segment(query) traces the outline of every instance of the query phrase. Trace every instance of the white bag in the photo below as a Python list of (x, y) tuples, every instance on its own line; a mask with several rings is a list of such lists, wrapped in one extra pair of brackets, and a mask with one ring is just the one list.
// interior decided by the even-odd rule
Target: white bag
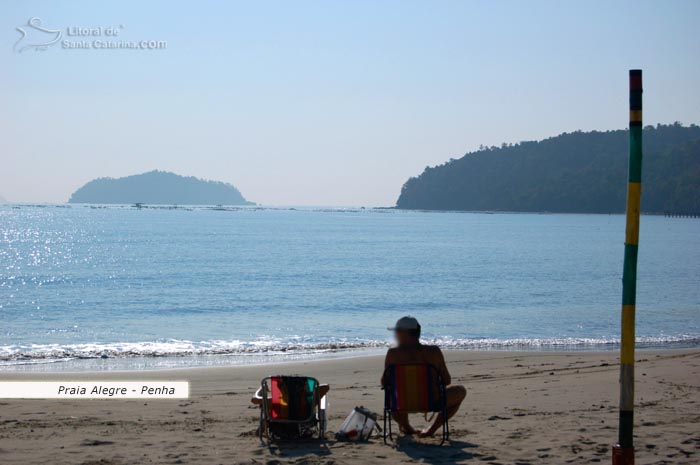
[(375, 428), (379, 429), (377, 422), (377, 414), (361, 406), (353, 409), (342, 424), (336, 435), (337, 440), (358, 441), (367, 441)]

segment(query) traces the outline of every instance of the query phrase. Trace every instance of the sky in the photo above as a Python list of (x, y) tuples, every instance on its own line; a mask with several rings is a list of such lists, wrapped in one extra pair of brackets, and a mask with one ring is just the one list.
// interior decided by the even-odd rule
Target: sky
[[(265, 205), (394, 206), (404, 181), (430, 167), (486, 145), (541, 139), (569, 131), (621, 129), (628, 125), (628, 69), (644, 69), (644, 123), (700, 123), (700, 1), (645, 1), (333, 1), (187, 2), (122, 0), (118, 2), (3, 0), (0, 9), (0, 196), (12, 202), (66, 202), (72, 192), (95, 177), (119, 177), (157, 169), (233, 183), (247, 199)], [(157, 49), (66, 48), (81, 43), (161, 41)], [(59, 42), (39, 48), (58, 35), (28, 27), (29, 18), (38, 18), (43, 29), (62, 32)], [(97, 36), (70, 36), (71, 31), (101, 28)]]

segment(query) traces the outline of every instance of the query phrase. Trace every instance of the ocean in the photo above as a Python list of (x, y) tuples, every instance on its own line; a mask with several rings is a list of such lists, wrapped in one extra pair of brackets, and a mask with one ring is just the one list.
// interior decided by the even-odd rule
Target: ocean
[[(4, 205), (0, 207), (0, 371), (118, 370), (223, 365), (345, 356), (383, 351), (392, 336), (387, 330), (401, 315), (412, 314), (422, 323), (424, 339), (448, 348), (490, 350), (545, 350), (616, 349), (619, 339), (624, 220), (623, 215), (507, 214), (401, 211), (392, 209), (159, 207), (63, 205)], [(700, 344), (700, 220), (643, 215), (641, 222), (637, 304), (637, 334), (639, 347), (674, 347)]]

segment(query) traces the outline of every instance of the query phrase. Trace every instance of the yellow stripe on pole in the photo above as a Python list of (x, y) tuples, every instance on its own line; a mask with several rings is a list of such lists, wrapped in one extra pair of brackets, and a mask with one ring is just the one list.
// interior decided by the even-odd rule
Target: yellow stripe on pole
[(631, 110), (630, 113), (630, 122), (642, 122), (642, 111), (640, 110)]
[(630, 337), (623, 338), (621, 350), (621, 363), (624, 365), (629, 365), (634, 364), (635, 336), (635, 305), (623, 305), (622, 310), (622, 333)]
[(625, 243), (631, 245), (637, 245), (639, 237), (639, 215), (641, 196), (641, 183), (629, 182), (628, 184), (627, 197), (627, 207), (626, 238)]

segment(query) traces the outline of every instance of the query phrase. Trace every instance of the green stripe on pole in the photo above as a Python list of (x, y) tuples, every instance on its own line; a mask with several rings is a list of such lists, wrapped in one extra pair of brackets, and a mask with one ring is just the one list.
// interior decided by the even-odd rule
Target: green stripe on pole
[(625, 244), (624, 262), (623, 269), (623, 292), (622, 305), (636, 305), (636, 287), (637, 273), (638, 251), (638, 245), (629, 244)]
[(634, 414), (633, 410), (631, 411), (620, 411), (619, 418), (620, 425), (619, 440), (620, 445), (624, 447), (632, 447), (633, 443), (633, 424)]
[(642, 92), (640, 91), (631, 91), (630, 96), (630, 110), (641, 110), (642, 108)]

